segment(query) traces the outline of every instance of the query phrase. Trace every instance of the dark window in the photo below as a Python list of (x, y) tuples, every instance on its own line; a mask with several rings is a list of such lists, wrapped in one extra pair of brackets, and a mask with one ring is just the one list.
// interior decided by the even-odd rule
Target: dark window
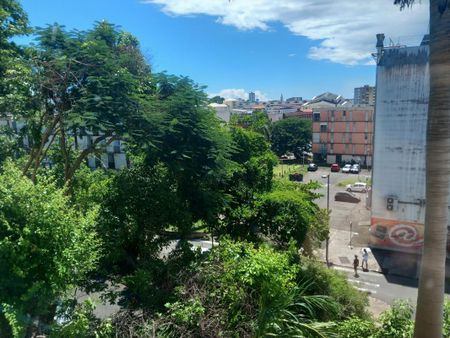
[(108, 168), (111, 169), (115, 169), (114, 153), (108, 153)]
[(323, 132), (327, 132), (327, 125), (321, 125), (320, 127), (320, 131)]
[(314, 113), (313, 116), (313, 121), (317, 122), (320, 121), (320, 113)]
[(345, 118), (346, 114), (346, 111), (343, 111), (343, 115)]

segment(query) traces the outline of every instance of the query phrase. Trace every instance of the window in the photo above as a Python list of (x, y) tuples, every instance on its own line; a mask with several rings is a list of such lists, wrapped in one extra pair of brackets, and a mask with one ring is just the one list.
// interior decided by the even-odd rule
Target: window
[(327, 132), (327, 125), (326, 123), (322, 123), (320, 126), (320, 131), (323, 132)]
[(108, 168), (111, 169), (115, 169), (115, 166), (114, 153), (108, 153)]
[(318, 122), (320, 121), (320, 113), (313, 113), (313, 121)]
[(346, 117), (346, 111), (344, 109), (343, 113), (343, 117)]

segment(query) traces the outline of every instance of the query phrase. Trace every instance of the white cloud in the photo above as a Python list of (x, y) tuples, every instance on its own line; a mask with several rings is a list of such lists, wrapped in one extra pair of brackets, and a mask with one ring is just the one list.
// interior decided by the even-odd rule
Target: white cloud
[(295, 57), (296, 55), (296, 53), (292, 53), (288, 54), (288, 57)]
[(309, 58), (320, 60), (329, 60), (333, 62), (345, 64), (366, 64), (372, 60), (370, 55), (375, 49), (375, 33), (385, 33), (387, 37), (393, 37), (395, 43), (399, 37), (401, 43), (419, 43), (423, 35), (428, 29), (428, 0), (417, 2), (412, 9), (407, 9), (400, 11), (398, 7), (393, 5), (394, 0), (277, 0), (142, 0), (142, 2), (157, 4), (167, 15), (208, 15), (216, 17), (218, 23), (234, 26), (242, 30), (254, 29), (269, 30), (271, 23), (276, 21), (280, 22), (294, 34), (306, 37), (317, 42), (317, 46), (311, 48), (308, 53)]
[[(241, 98), (242, 99), (247, 100), (249, 92), (244, 89), (238, 89), (233, 88), (229, 89), (224, 89), (217, 93), (209, 93), (208, 95), (209, 97), (220, 96), (225, 98), (226, 99), (237, 99)], [(269, 99), (266, 94), (265, 94), (259, 90), (256, 90), (252, 92), (254, 92), (256, 96), (256, 98), (260, 100), (261, 101), (268, 101)]]

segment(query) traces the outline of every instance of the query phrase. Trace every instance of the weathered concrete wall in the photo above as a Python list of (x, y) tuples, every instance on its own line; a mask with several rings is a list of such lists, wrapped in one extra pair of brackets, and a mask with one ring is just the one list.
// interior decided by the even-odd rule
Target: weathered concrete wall
[[(372, 204), (372, 232), (378, 231), (378, 236), (372, 237), (375, 244), (405, 251), (416, 251), (420, 250), (423, 238), (424, 204), (419, 202), (425, 200), (425, 155), (426, 133), (429, 87), (428, 46), (386, 49), (377, 67), (377, 90), (375, 114), (374, 149)], [(387, 208), (387, 196), (395, 196), (398, 200), (391, 212)], [(387, 230), (386, 234), (382, 235), (384, 226)], [(383, 226), (375, 229), (376, 224)]]

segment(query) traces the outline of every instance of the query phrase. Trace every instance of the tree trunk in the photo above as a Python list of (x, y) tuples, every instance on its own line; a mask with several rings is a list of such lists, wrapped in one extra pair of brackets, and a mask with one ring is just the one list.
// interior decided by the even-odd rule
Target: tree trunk
[(424, 244), (420, 274), (414, 337), (419, 338), (442, 338), (442, 333), (444, 291), (448, 214), (448, 203), (450, 178), (450, 10), (448, 9), (441, 15), (437, 6), (443, 1), (435, 0), (430, 0), (430, 91), (427, 130), (426, 159), (426, 208)]

